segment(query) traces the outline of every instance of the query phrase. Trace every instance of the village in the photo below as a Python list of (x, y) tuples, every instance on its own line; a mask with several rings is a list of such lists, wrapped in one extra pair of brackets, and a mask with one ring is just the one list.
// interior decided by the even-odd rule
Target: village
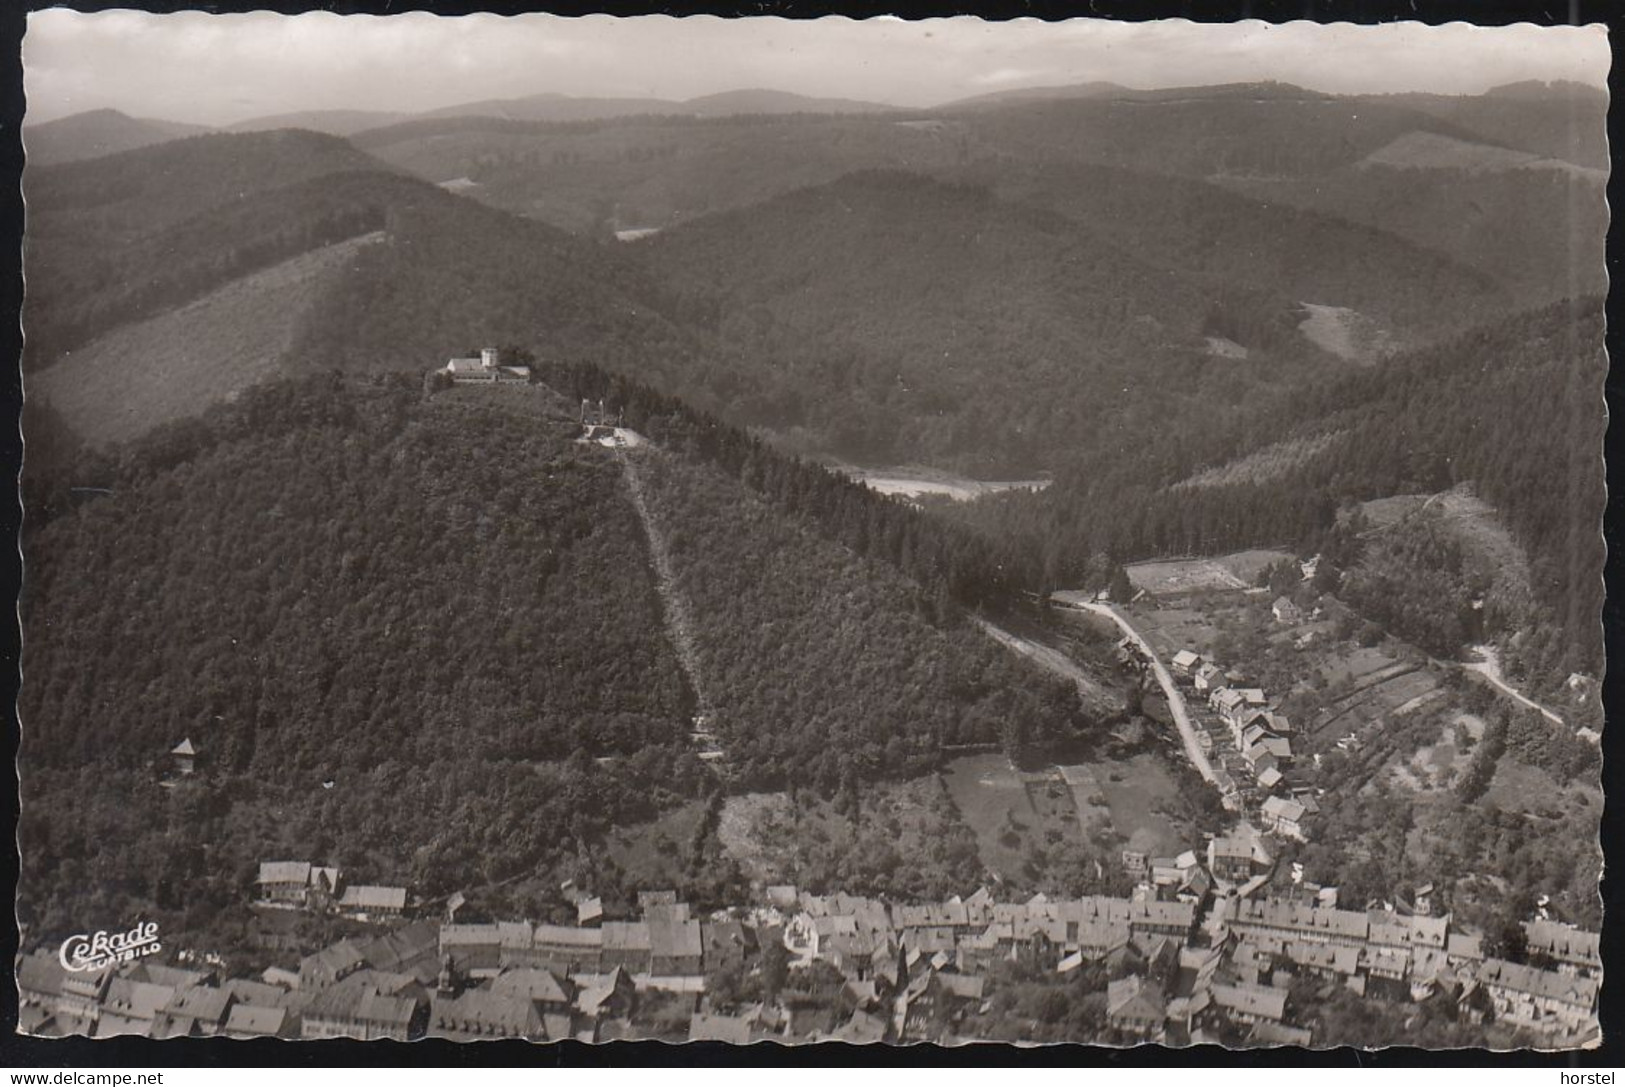
[[(1360, 746), (1359, 719), (1330, 704), (1304, 733), (1261, 679), (1202, 631), (1214, 587), (1180, 585), (1113, 603), (1107, 594), (1054, 594), (1065, 611), (1112, 619), (1128, 634), (1115, 642), (1117, 666), (1160, 685), (1195, 767), (1241, 822), (1193, 848), (1121, 849), (1127, 896), (1008, 896), (1001, 881), (937, 902), (902, 902), (758, 881), (750, 901), (693, 907), (672, 890), (643, 890), (622, 908), (566, 882), (573, 923), (476, 913), (463, 894), (420, 900), (405, 886), (350, 881), (341, 867), (315, 860), (263, 860), (248, 896), (259, 950), (277, 961), (237, 971), (223, 955), (181, 948), (87, 970), (50, 946), (17, 957), (22, 1030), (47, 1035), (320, 1039), (472, 1039), (957, 1043), (1055, 1040), (1045, 1008), (1085, 1029), (1076, 1040), (1128, 1043), (1325, 1046), (1321, 1008), (1334, 993), (1417, 1016), (1424, 1005), (1481, 1030), (1498, 1023), (1508, 1044), (1573, 1045), (1594, 1041), (1601, 968), (1599, 936), (1539, 911), (1521, 921), (1519, 948), (1457, 920), (1432, 883), (1392, 888), (1383, 899), (1340, 904), (1338, 888), (1308, 879), (1302, 863), (1280, 864), (1279, 848), (1315, 838), (1322, 753)], [(1292, 571), (1300, 600), (1229, 578), (1219, 589), (1293, 652), (1327, 639), (1311, 558)], [(1416, 666), (1381, 663), (1372, 686), (1394, 684), (1387, 711), (1397, 718), (1440, 697), (1439, 687)], [(522, 385), (531, 374), (486, 348), (479, 358), (454, 359), (433, 376), (450, 384)], [(581, 440), (620, 450), (643, 440), (601, 402), (581, 403)], [(188, 736), (169, 752), (166, 789), (194, 779), (204, 752)], [(714, 766), (723, 758), (702, 702), (691, 739)], [(277, 920), (317, 918), (343, 936), (312, 944)], [(1072, 766), (1054, 771), (1064, 786), (1092, 778)]]
[(933, 903), (897, 903), (839, 893), (817, 895), (786, 885), (762, 887), (753, 901), (698, 915), (672, 891), (640, 891), (634, 917), (612, 918), (601, 899), (567, 884), (562, 890), (575, 905), (576, 924), (458, 920), (461, 894), (435, 908), (412, 902), (405, 888), (347, 884), (337, 868), (303, 861), (263, 862), (255, 884), (255, 908), (347, 917), (357, 933), (249, 976), (235, 976), (219, 957), (183, 951), (91, 970), (71, 969), (55, 948), (40, 948), (18, 958), (22, 1029), (47, 1035), (262, 1038), (613, 1040), (956, 1043), (1029, 1039), (1001, 1001), (1001, 988), (1048, 988), (1079, 1008), (1095, 996), (1103, 1017), (1090, 1041), (1314, 1045), (1318, 1005), (1329, 987), (1342, 987), (1363, 1000), (1403, 1007), (1444, 999), (1464, 1023), (1501, 1022), (1538, 1045), (1581, 1044), (1594, 1037), (1601, 964), (1598, 936), (1539, 916), (1523, 923), (1525, 963), (1488, 955), (1481, 935), (1456, 928), (1425, 885), (1384, 908), (1343, 910), (1325, 889), (1260, 892), (1268, 863), (1259, 841), (1230, 836), (1172, 858), (1124, 857), (1140, 878), (1131, 896), (1001, 901), (986, 888)]

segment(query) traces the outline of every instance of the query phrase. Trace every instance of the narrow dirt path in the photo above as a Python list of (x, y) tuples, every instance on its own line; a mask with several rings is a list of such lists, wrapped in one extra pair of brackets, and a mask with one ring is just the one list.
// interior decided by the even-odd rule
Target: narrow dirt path
[(1538, 711), (1551, 722), (1560, 726), (1566, 725), (1563, 718), (1525, 695), (1506, 681), (1500, 670), (1498, 653), (1495, 647), (1487, 645), (1477, 645), (1470, 648), (1481, 657), (1479, 661), (1463, 665), (1464, 670), (1480, 674), (1493, 686), (1525, 707)]

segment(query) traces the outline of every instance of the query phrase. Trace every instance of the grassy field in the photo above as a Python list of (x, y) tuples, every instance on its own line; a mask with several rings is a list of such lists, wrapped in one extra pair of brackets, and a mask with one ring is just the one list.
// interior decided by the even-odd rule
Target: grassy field
[(1390, 669), (1370, 674), (1356, 692), (1330, 705), (1308, 726), (1306, 750), (1322, 750), (1342, 736), (1354, 733), (1363, 735), (1372, 727), (1397, 727), (1397, 723), (1412, 713), (1438, 701), (1443, 695), (1437, 677), (1425, 670), (1414, 670), (1392, 675), (1373, 683), (1370, 679), (1408, 666), (1395, 664)]
[(1370, 363), (1389, 353), (1393, 347), (1391, 334), (1374, 319), (1351, 308), (1303, 302), (1301, 306), (1306, 316), (1298, 327), (1303, 336), (1318, 347), (1346, 361)]
[(1600, 811), (1601, 792), (1594, 785), (1576, 781), (1566, 786), (1560, 784), (1547, 772), (1508, 756), (1500, 759), (1486, 795), (1502, 811), (1513, 811), (1550, 817), (1573, 805), (1578, 794), (1588, 794), (1599, 806), (1592, 809)]
[(1193, 829), (1180, 827), (1165, 811), (1178, 802), (1178, 784), (1154, 752), (1121, 758), (1100, 757), (1087, 762), (1028, 774), (1015, 770), (1003, 755), (970, 756), (953, 761), (943, 776), (956, 805), (976, 835), (980, 853), (989, 870), (1004, 876), (1022, 871), (1029, 850), (1035, 845), (1046, 849), (1065, 841), (1081, 839), (1116, 850), (1131, 849), (1166, 856), (1197, 844)]
[(1328, 657), (1320, 665), (1320, 673), (1331, 683), (1346, 682), (1356, 684), (1362, 679), (1394, 664), (1396, 658), (1379, 647), (1356, 647), (1350, 646)]
[(976, 836), (979, 854), (986, 869), (1002, 878), (1012, 878), (1023, 869), (1024, 859), (1031, 845), (1063, 840), (1081, 834), (1075, 808), (1063, 787), (1064, 806), (1043, 790), (1040, 800), (1036, 800), (1023, 775), (1014, 769), (1004, 754), (964, 756), (951, 762), (941, 776), (955, 805)]
[(1187, 835), (1182, 835), (1179, 828), (1162, 812), (1178, 798), (1178, 785), (1155, 754), (1141, 754), (1122, 761), (1103, 761), (1095, 766), (1094, 771), (1111, 815), (1112, 827), (1125, 839), (1124, 848), (1142, 851), (1152, 855), (1169, 855), (1198, 844)]
[(1132, 585), (1153, 595), (1164, 595), (1202, 591), (1244, 590), (1253, 586), (1260, 571), (1272, 563), (1291, 556), (1287, 552), (1265, 549), (1256, 549), (1223, 556), (1138, 563), (1125, 567)]
[(978, 480), (940, 469), (916, 466), (888, 468), (867, 468), (836, 461), (832, 467), (880, 494), (916, 498), (927, 495), (941, 496), (957, 501), (968, 501), (986, 495), (1014, 489), (1037, 491), (1046, 488), (1051, 481), (1044, 479), (997, 481)]
[[(79, 437), (95, 445), (105, 446), (138, 438), (157, 426), (190, 417), (284, 370), (304, 310), (318, 298), (324, 284), (363, 246), (380, 236), (372, 234), (319, 249), (233, 282), (185, 306), (149, 320), (119, 328), (29, 379), (30, 393), (41, 396)], [(434, 360), (420, 360), (427, 370)]]

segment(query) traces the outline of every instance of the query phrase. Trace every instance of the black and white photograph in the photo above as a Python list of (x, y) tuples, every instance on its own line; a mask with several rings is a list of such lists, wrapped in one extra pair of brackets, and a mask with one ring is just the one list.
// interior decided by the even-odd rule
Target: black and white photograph
[(1609, 30), (1592, 25), (610, 16), (152, 12), (33, 10), (22, 42), (23, 280), (17, 1030), (31, 1037), (197, 1039), (729, 1043), (1579, 1051), (1600, 1047), (1604, 437)]

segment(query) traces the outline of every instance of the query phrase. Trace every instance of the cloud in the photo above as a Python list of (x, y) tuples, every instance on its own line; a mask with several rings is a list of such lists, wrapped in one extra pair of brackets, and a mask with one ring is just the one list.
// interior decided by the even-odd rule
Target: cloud
[(177, 13), (161, 15), (130, 11), (87, 13), (50, 9), (30, 14), (24, 45), (25, 84), (31, 122), (107, 105), (138, 115), (222, 124), (265, 113), (322, 108), (420, 111), (479, 99), (548, 93), (681, 99), (751, 86), (924, 107), (985, 90), (1107, 80), (1141, 88), (1272, 79), (1335, 92), (1422, 90), (1474, 94), (1492, 85), (1526, 79), (1575, 79), (1602, 85), (1610, 58), (1604, 28), (1314, 24), (1199, 24), (1182, 19), (1128, 24), (1097, 20), (987, 22), (968, 17), (926, 20), (825, 18), (813, 20), (525, 15), (442, 17), (424, 13), (378, 16)]
[(1039, 78), (1043, 73), (1028, 68), (1001, 68), (970, 77), (968, 82), (977, 86), (998, 86), (1019, 83), (1031, 84), (1033, 80)]

